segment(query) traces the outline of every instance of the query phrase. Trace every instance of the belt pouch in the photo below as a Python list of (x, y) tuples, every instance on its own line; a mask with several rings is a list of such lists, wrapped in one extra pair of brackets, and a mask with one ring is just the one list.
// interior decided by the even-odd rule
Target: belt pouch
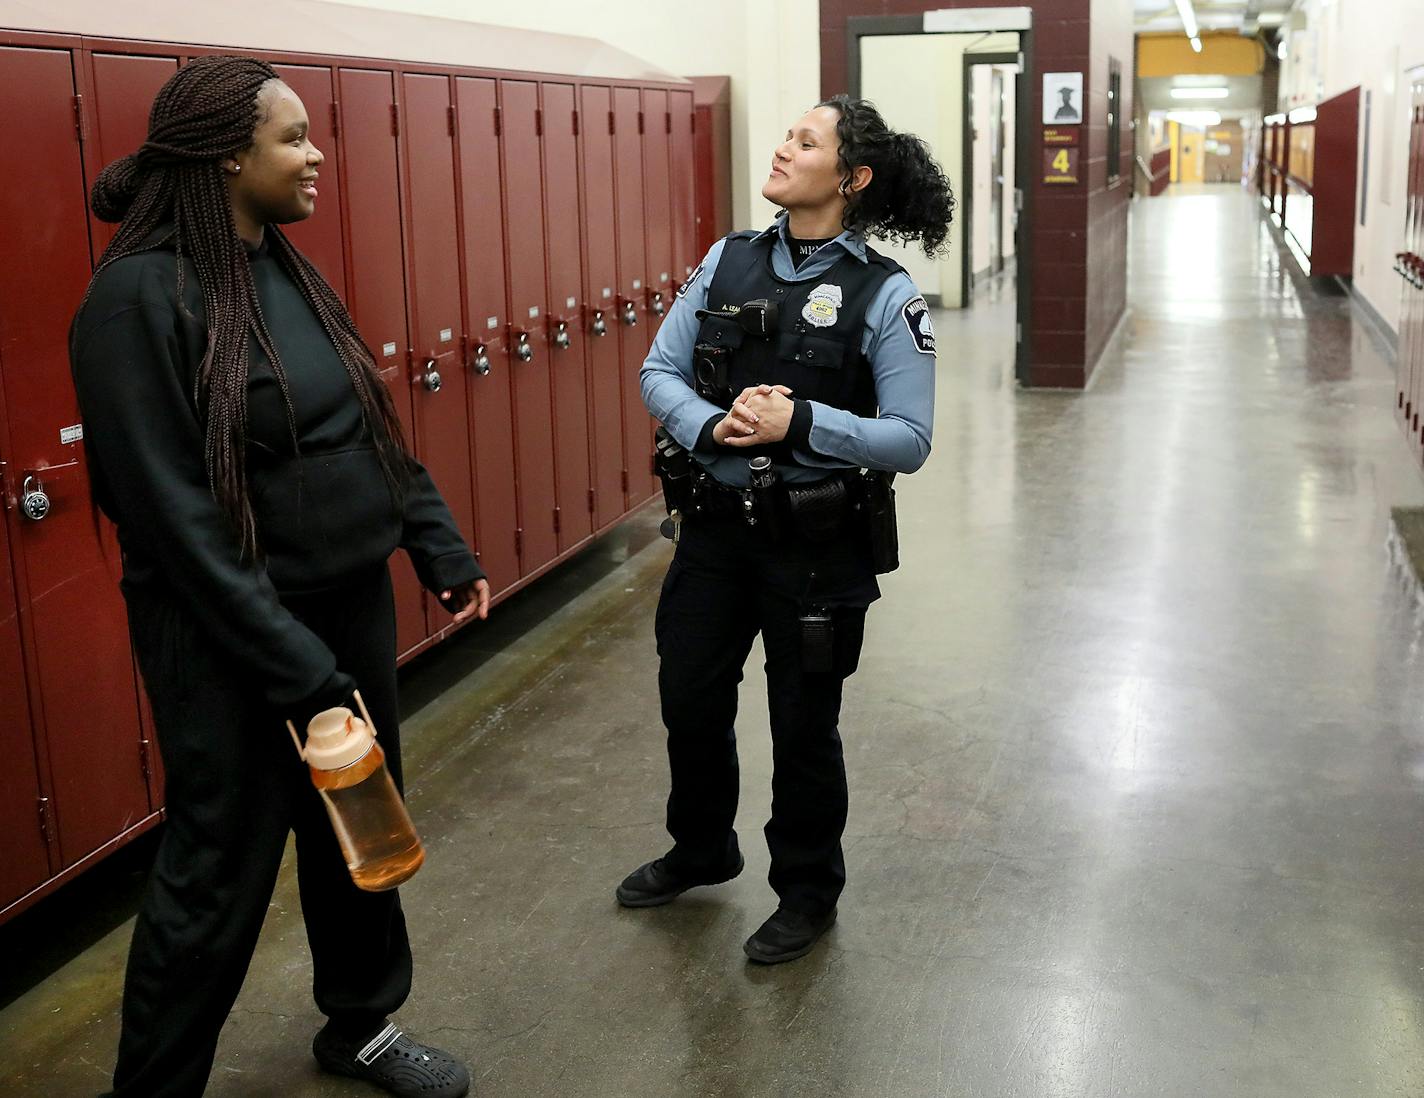
[(894, 475), (873, 471), (862, 473), (861, 480), (863, 503), (869, 530), (872, 561), (875, 574), (886, 574), (899, 568), (898, 540), (894, 490), (891, 484)]
[(813, 543), (821, 543), (841, 533), (848, 510), (848, 492), (844, 480), (836, 475), (807, 486), (787, 485), (787, 501), (796, 529), (804, 539)]
[(685, 515), (692, 509), (692, 464), (690, 456), (676, 441), (664, 427), (659, 426), (655, 433), (655, 468), (663, 488), (665, 505), (669, 514), (675, 511)]

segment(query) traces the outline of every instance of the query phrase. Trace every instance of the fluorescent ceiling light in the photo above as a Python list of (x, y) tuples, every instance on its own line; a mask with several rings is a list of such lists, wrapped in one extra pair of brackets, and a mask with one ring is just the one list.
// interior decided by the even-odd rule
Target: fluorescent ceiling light
[(1288, 56), (1288, 40), (1282, 39), (1277, 48), (1277, 54), (1278, 60), (1285, 61)]
[(1211, 86), (1207, 87), (1174, 87), (1170, 90), (1170, 94), (1173, 99), (1223, 99), (1228, 97), (1230, 93), (1229, 88), (1222, 86)]
[(1316, 121), (1317, 115), (1316, 108), (1312, 106), (1295, 109), (1289, 112), (1288, 119), (1291, 124), (1297, 124), (1312, 123)]
[[(1192, 0), (1174, 0), (1187, 37), (1195, 40), (1199, 34), (1199, 29), (1193, 6)], [(1200, 45), (1198, 44), (1193, 47), (1200, 51)]]
[(1221, 122), (1221, 115), (1214, 111), (1172, 111), (1167, 113), (1168, 120), (1177, 122), (1182, 125), (1202, 127), (1216, 125)]
[(1267, 26), (1274, 26), (1279, 25), (1284, 22), (1286, 13), (1282, 12), (1262, 12), (1257, 17), (1257, 21), (1260, 25)]
[(1192, 35), (1189, 40), (1193, 50), (1197, 53), (1202, 53), (1203, 48), (1200, 36)]

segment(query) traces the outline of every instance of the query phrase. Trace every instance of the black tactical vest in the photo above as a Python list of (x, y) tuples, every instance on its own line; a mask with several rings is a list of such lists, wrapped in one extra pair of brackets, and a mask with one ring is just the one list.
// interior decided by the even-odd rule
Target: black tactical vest
[(745, 387), (764, 383), (787, 385), (797, 398), (814, 401), (872, 418), (878, 409), (871, 367), (861, 352), (866, 310), (885, 280), (903, 267), (867, 248), (867, 263), (842, 250), (842, 258), (822, 274), (800, 281), (784, 281), (773, 272), (772, 257), (775, 236), (742, 231), (728, 236), (708, 292), (707, 309), (716, 311), (762, 298), (777, 303), (779, 315), (777, 330), (764, 339), (748, 333), (734, 320), (709, 315), (702, 322), (695, 342), (729, 349), (726, 383), (729, 394), (713, 401), (726, 409)]

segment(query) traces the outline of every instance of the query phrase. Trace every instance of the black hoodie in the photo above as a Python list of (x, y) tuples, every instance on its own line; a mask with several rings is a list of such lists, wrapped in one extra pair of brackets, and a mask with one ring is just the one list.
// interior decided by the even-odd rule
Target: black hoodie
[(247, 467), (260, 551), (257, 561), (242, 556), (238, 537), (210, 490), (204, 456), (204, 430), (194, 402), (194, 383), (206, 346), (205, 310), (196, 269), (185, 259), (183, 306), (177, 302), (177, 259), (170, 243), (118, 260), (101, 271), (71, 330), (72, 362), (96, 502), (118, 527), (126, 592), (174, 595), (235, 668), (250, 675), (270, 705), (298, 719), (348, 699), (354, 684), (338, 670), (329, 648), (283, 606), (282, 595), (330, 590), (384, 562), (398, 546), (407, 550), (425, 587), (437, 592), (484, 576), (427, 473), (416, 463), (399, 506), (389, 490), (349, 375), (318, 317), (266, 245), (248, 253), (263, 319), (284, 367), (296, 419), (295, 448), (277, 379), (255, 339), (251, 340), (247, 419)]

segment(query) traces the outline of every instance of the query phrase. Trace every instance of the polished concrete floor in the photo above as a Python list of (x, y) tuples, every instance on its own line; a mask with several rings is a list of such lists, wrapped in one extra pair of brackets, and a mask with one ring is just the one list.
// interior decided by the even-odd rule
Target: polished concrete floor
[[(1230, 187), (1139, 202), (1133, 213), (1130, 313), (1087, 395), (1016, 391), (1012, 375), (1013, 302), (1001, 287), (965, 314), (941, 314), (936, 448), (925, 470), (901, 482), (903, 569), (886, 579), (842, 719), (853, 795), (840, 923), (809, 958), (770, 970), (746, 966), (739, 944), (773, 907), (759, 829), (767, 813), (769, 756), (763, 687), (750, 675), (744, 692), (742, 829), (749, 870), (736, 882), (651, 911), (617, 909), (611, 888), (628, 868), (661, 851), (665, 767), (655, 694), (652, 613), (668, 551), (645, 517), (406, 677), (413, 813), (431, 848), (427, 866), (405, 891), (417, 960), (417, 991), (400, 1019), (409, 1030), (470, 1058), (480, 1096), (1025, 1096), (1363, 1096), (1424, 1094), (1424, 643), (1416, 592), (1389, 551), (1389, 507), (1424, 502), (1424, 486), (1391, 419), (1392, 369), (1348, 301), (1301, 286), (1246, 198)], [(96, 898), (56, 905), (21, 926), (31, 982), (0, 1013), (0, 1094), (50, 1098), (98, 1091), (111, 1064), (136, 865)], [(248, 984), (223, 1036), (210, 1095), (330, 1097), (364, 1090), (318, 1077), (304, 1048), (318, 1021), (292, 880), (284, 874)], [(54, 951), (66, 933), (88, 944)]]

